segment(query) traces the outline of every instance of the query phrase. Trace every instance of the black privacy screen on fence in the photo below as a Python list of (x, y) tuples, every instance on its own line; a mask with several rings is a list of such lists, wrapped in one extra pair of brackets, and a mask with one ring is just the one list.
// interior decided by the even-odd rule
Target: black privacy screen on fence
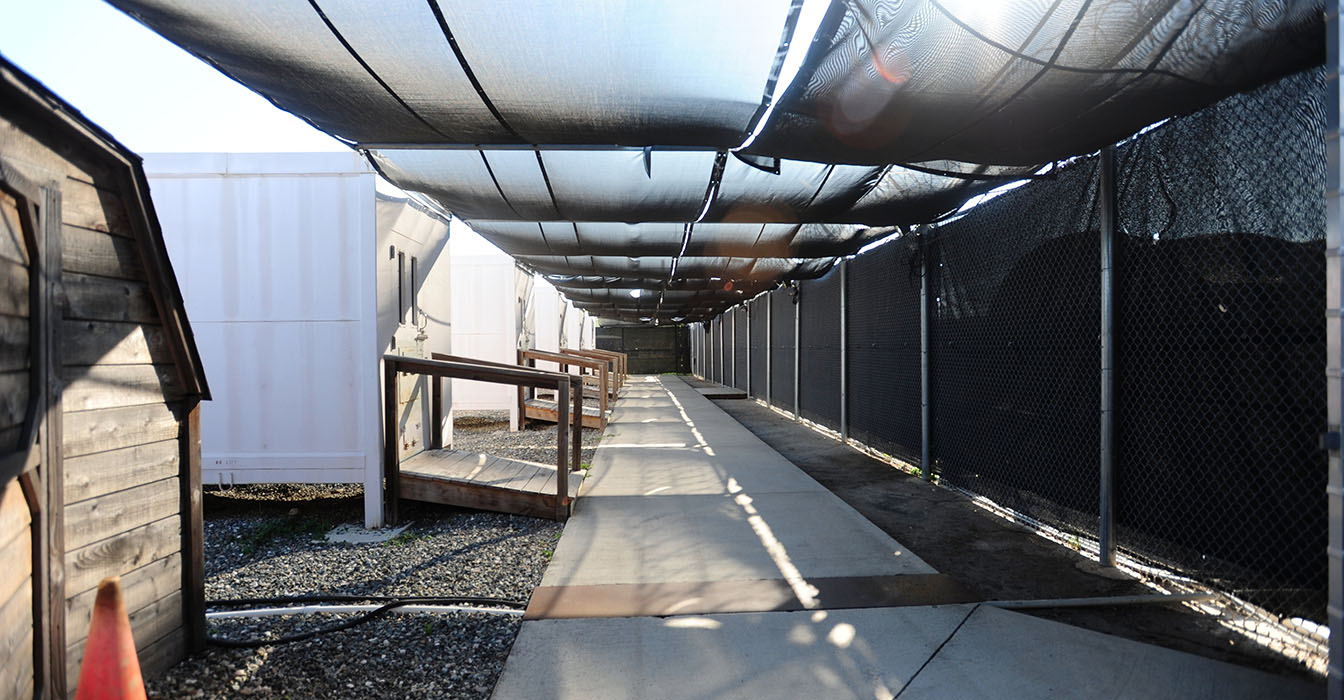
[(746, 390), (748, 382), (748, 351), (749, 343), (747, 313), (745, 308), (739, 306), (732, 311), (735, 327), (733, 334), (734, 344), (733, 387)]
[(1119, 345), (1117, 520), (1119, 545), (1135, 554), (1218, 584), (1274, 611), (1323, 621), (1326, 584), (1327, 513), (1320, 495), (1326, 490), (1327, 457), (1318, 440), (1326, 425), (1324, 253), (1325, 203), (1324, 74), (1315, 70), (1172, 122), (1117, 150), (1118, 231), (1122, 234), (1117, 314)]
[(933, 235), (931, 294), (936, 295), (932, 339), (932, 391), (935, 409), (935, 471), (943, 481), (989, 497), (1005, 506), (1070, 530), (1088, 532), (1097, 528), (1099, 440), (1099, 232), (1096, 205), (1096, 160), (1086, 160), (1052, 179), (1033, 182), (976, 207), (963, 217), (938, 228)]
[(785, 289), (772, 292), (769, 298), (771, 318), (770, 339), (771, 368), (770, 389), (770, 401), (774, 406), (790, 411), (794, 411), (794, 368), (795, 296)]
[(799, 399), (801, 416), (836, 431), (840, 430), (840, 354), (841, 274), (839, 268), (834, 268), (822, 279), (800, 282), (799, 301)]
[[(1283, 616), (1325, 621), (1327, 566), (1326, 454), (1319, 442), (1326, 425), (1325, 264), (1325, 77), (1315, 69), (1168, 122), (1115, 147), (1116, 249), (1114, 510), (1118, 545), (1124, 554), (1204, 582)], [(1100, 159), (1092, 155), (1003, 193), (940, 225), (896, 238), (845, 262), (847, 338), (840, 339), (840, 271), (754, 301), (751, 374), (759, 396), (768, 381), (774, 406), (794, 410), (794, 299), (799, 301), (801, 415), (830, 428), (840, 427), (840, 343), (847, 349), (847, 427), (850, 438), (917, 466), (920, 458), (920, 273), (929, 269), (933, 471), (941, 482), (978, 494), (1065, 532), (1096, 538), (1100, 505)], [(772, 308), (766, 372), (765, 303)]]
[(847, 313), (848, 409), (849, 433), (855, 440), (916, 465), (920, 457), (920, 318), (919, 313), (920, 259), (912, 237), (902, 237), (857, 257), (847, 263)]
[(759, 298), (751, 300), (747, 305), (750, 318), (750, 335), (749, 342), (750, 364), (750, 385), (751, 395), (756, 398), (764, 398), (767, 384), (767, 365), (765, 357), (768, 342), (766, 318), (766, 306), (767, 302), (765, 298)]

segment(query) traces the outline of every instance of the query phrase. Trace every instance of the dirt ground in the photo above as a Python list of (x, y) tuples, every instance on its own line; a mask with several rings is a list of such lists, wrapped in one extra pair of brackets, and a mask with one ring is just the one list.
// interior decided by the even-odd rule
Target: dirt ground
[[(1136, 581), (1104, 577), (1095, 562), (973, 504), (968, 498), (950, 489), (932, 485), (749, 400), (722, 400), (715, 403), (748, 429), (940, 572), (948, 574), (987, 599), (1035, 599), (1152, 594), (1153, 590)], [(1174, 604), (1115, 607), (1032, 610), (1030, 614), (1122, 637), (1272, 671), (1321, 681), (1301, 664), (1258, 645), (1219, 624), (1217, 619)]]

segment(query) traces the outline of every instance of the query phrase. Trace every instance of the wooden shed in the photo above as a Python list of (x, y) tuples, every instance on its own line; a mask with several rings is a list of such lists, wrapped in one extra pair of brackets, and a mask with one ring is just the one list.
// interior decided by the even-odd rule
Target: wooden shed
[(143, 668), (150, 673), (167, 667), (203, 643), (203, 569), (198, 402), (209, 397), (207, 385), (150, 199), (140, 159), (41, 85), (0, 58), (0, 372), (0, 561), (0, 697), (62, 697), (74, 694), (95, 587), (104, 576), (121, 575)]

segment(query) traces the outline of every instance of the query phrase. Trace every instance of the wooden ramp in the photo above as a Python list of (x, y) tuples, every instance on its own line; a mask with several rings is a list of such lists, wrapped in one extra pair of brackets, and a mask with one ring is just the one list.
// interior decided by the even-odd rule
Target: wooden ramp
[[(557, 406), (555, 400), (539, 399), (529, 399), (524, 402), (525, 408), (525, 418), (554, 423), (558, 421)], [(586, 428), (593, 428), (600, 429), (605, 427), (599, 407), (586, 405), (583, 408), (583, 415), (582, 426)]]
[[(550, 466), (482, 454), (446, 449), (432, 449), (403, 460), (400, 469), (400, 496), (407, 499), (553, 519), (557, 516), (555, 506), (557, 470)], [(576, 498), (584, 475), (580, 472), (570, 472), (568, 483), (570, 504)]]

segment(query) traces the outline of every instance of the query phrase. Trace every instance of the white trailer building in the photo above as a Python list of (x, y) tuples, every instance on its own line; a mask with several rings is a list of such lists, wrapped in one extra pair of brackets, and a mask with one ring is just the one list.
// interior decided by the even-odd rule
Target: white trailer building
[[(203, 480), (206, 485), (287, 482), (364, 484), (366, 525), (382, 524), (380, 358), (383, 353), (420, 354), (451, 351), (448, 220), (410, 201), (378, 195), (374, 171), (355, 153), (161, 154), (144, 159), (153, 197), (204, 361), (210, 368), (214, 399), (202, 407)], [(419, 387), (411, 383), (400, 392), (407, 454), (422, 450), (429, 427)]]

